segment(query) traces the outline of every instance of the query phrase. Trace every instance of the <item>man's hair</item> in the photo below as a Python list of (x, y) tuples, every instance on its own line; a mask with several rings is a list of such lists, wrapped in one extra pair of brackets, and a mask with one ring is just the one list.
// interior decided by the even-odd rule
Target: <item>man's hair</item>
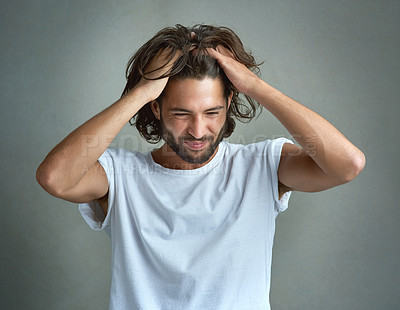
[[(251, 98), (245, 95), (248, 105), (239, 97), (239, 93), (228, 79), (216, 60), (207, 54), (206, 48), (216, 48), (219, 44), (230, 50), (236, 59), (258, 75), (259, 68), (250, 52), (246, 52), (240, 39), (232, 30), (226, 27), (219, 27), (208, 25), (196, 25), (190, 28), (178, 24), (174, 27), (168, 27), (161, 30), (138, 50), (128, 62), (126, 73), (127, 82), (122, 96), (126, 95), (139, 82), (141, 78), (145, 78), (146, 70), (154, 56), (162, 49), (168, 48), (171, 52), (165, 65), (175, 57), (176, 53), (180, 53), (171, 70), (167, 73), (156, 78), (160, 79), (166, 77), (176, 80), (190, 78), (201, 80), (207, 77), (220, 79), (224, 88), (224, 95), (227, 99), (232, 92), (233, 95), (230, 106), (227, 112), (225, 138), (231, 135), (235, 127), (235, 118), (242, 122), (248, 122), (256, 116), (259, 104)], [(148, 102), (130, 120), (130, 124), (136, 126), (140, 134), (150, 143), (158, 143), (161, 139), (161, 129), (160, 122), (154, 115)], [(161, 105), (164, 92), (155, 100)], [(195, 47), (196, 53), (191, 52)], [(153, 71), (154, 72), (162, 68), (163, 66)]]

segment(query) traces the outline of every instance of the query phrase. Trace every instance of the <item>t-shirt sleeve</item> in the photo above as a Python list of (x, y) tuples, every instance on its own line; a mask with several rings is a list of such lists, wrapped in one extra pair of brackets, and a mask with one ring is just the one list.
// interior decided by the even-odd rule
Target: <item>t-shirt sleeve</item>
[(282, 148), (285, 143), (289, 143), (294, 144), (291, 140), (284, 138), (279, 138), (274, 140), (270, 140), (267, 146), (267, 159), (270, 169), (272, 185), (273, 195), (275, 203), (275, 210), (279, 213), (285, 211), (288, 207), (288, 202), (292, 192), (291, 191), (287, 192), (283, 195), (281, 199), (279, 199), (278, 176), (278, 170), (281, 156)]
[(107, 216), (105, 216), (100, 204), (96, 201), (92, 201), (85, 203), (80, 203), (78, 206), (79, 211), (85, 221), (91, 229), (96, 230), (104, 230), (109, 236), (111, 232), (109, 224), (111, 215), (113, 211), (114, 206), (115, 190), (115, 178), (116, 164), (115, 149), (107, 149), (100, 157), (98, 161), (104, 169), (108, 180), (108, 184), (109, 188), (108, 193), (108, 209)]

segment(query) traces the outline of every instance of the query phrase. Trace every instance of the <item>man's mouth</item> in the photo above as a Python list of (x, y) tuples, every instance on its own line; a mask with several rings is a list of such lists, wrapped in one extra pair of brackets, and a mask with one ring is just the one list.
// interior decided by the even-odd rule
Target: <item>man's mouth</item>
[(185, 144), (191, 149), (196, 151), (199, 150), (203, 149), (207, 144), (207, 141), (201, 141), (189, 140), (185, 140)]

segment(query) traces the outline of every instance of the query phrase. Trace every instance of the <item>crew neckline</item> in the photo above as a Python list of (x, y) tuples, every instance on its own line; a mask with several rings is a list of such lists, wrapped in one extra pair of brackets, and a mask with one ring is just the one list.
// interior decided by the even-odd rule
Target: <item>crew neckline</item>
[(146, 158), (150, 166), (153, 171), (173, 175), (196, 175), (204, 173), (213, 169), (220, 163), (221, 159), (226, 147), (226, 141), (221, 141), (218, 147), (217, 152), (213, 158), (209, 162), (203, 166), (198, 168), (185, 170), (183, 169), (175, 169), (167, 168), (155, 162), (151, 154), (154, 149), (146, 154)]

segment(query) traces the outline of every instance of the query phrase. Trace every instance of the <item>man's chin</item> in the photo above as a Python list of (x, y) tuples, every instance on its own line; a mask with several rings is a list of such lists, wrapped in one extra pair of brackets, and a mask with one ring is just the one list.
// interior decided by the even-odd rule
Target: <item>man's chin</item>
[(179, 157), (186, 162), (190, 164), (203, 164), (210, 160), (210, 159), (212, 156), (213, 155), (205, 154), (199, 154), (196, 156), (185, 153), (186, 154), (178, 154)]
[(208, 162), (215, 154), (218, 145), (213, 147), (210, 146), (205, 148), (199, 149), (198, 150), (189, 148), (184, 148), (183, 152), (176, 153), (181, 159), (190, 164), (203, 164)]

